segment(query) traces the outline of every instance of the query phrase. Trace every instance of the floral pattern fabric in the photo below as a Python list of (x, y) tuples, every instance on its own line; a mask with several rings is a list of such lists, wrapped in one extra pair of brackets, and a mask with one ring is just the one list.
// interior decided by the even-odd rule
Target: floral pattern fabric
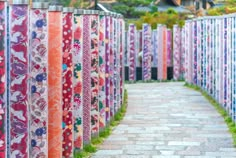
[(73, 99), (73, 118), (74, 126), (73, 124), (74, 139), (73, 141), (74, 145), (74, 149), (75, 151), (80, 150), (83, 148), (83, 136), (82, 117), (83, 113), (82, 100), (83, 93), (82, 76), (83, 78), (82, 71), (82, 61), (83, 59), (82, 50), (83, 24), (82, 20), (83, 16), (75, 13), (74, 18), (73, 31), (74, 35), (73, 58), (73, 86), (74, 90)]
[(31, 30), (30, 47), (30, 102), (30, 145), (31, 143), (30, 150), (30, 154), (32, 158), (43, 157), (47, 157), (47, 142), (48, 132), (47, 134), (48, 126), (48, 120), (47, 122), (48, 116), (48, 62), (47, 64), (48, 58), (48, 30), (47, 19), (48, 13), (46, 9), (32, 9), (30, 13), (30, 19), (31, 17), (30, 26)]
[(62, 97), (63, 95), (62, 102), (62, 114), (63, 112), (62, 119), (63, 119), (62, 126), (63, 134), (62, 132), (63, 138), (62, 155), (64, 158), (68, 158), (73, 157), (73, 105), (72, 103), (73, 99), (73, 92), (72, 88), (73, 88), (72, 82), (73, 78), (73, 59), (72, 55), (73, 39), (73, 33), (72, 28), (73, 20), (73, 14), (71, 13), (63, 13), (63, 21), (62, 40), (63, 44), (62, 51), (63, 51), (62, 58), (63, 61), (62, 66)]
[(0, 157), (5, 157), (6, 151), (6, 134), (4, 128), (5, 130), (6, 116), (6, 70), (5, 72), (6, 68), (5, 66), (6, 64), (6, 54), (5, 56), (6, 48), (6, 24), (5, 26), (6, 20), (6, 7), (5, 2), (0, 2)]
[(28, 154), (29, 145), (28, 141), (29, 139), (28, 134), (29, 128), (28, 124), (29, 118), (28, 119), (29, 107), (29, 87), (28, 83), (29, 75), (28, 69), (29, 65), (29, 57), (28, 59), (29, 54), (28, 49), (29, 51), (29, 45), (28, 26), (29, 22), (28, 20), (29, 14), (28, 5), (12, 5), (10, 9), (10, 41), (10, 65), (11, 69), (10, 72), (10, 88), (9, 86), (10, 92), (10, 157), (16, 157), (27, 158), (29, 153)]
[(99, 129), (103, 129), (105, 127), (106, 123), (106, 102), (105, 81), (105, 74), (106, 74), (105, 70), (106, 65), (105, 58), (106, 53), (105, 44), (105, 35), (106, 23), (105, 19), (106, 17), (102, 15), (100, 15), (99, 18), (100, 27), (99, 28), (99, 110), (100, 114), (99, 119)]

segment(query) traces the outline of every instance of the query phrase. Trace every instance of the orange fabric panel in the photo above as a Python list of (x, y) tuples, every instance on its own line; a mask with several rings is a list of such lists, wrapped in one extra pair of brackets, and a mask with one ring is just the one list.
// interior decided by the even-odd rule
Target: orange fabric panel
[(163, 80), (167, 80), (167, 31), (166, 26), (163, 30)]
[(49, 86), (49, 99), (48, 97), (49, 105), (48, 109), (49, 113), (48, 120), (49, 124), (48, 131), (49, 135), (48, 140), (48, 144), (49, 148), (48, 151), (49, 158), (61, 158), (62, 156), (62, 13), (60, 12), (49, 12), (49, 44), (48, 42), (49, 50), (48, 58), (49, 70), (48, 82)]

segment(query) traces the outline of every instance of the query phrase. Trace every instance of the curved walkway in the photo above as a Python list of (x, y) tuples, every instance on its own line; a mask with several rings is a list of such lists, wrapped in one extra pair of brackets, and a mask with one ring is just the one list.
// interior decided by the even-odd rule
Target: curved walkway
[(114, 129), (113, 133), (104, 143), (94, 155), (93, 158), (236, 158), (236, 150), (233, 146), (231, 134), (229, 134), (227, 127), (223, 119), (214, 108), (200, 93), (184, 87), (182, 82), (174, 82), (172, 83), (158, 83), (132, 84), (126, 85), (129, 99), (127, 113), (123, 121)]

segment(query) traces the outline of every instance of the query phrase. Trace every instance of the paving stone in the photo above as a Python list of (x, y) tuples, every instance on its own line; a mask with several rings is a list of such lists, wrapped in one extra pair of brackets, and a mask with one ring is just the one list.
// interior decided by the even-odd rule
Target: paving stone
[(154, 148), (154, 146), (152, 145), (126, 145), (122, 147), (125, 151), (125, 149), (140, 150), (153, 150)]
[(135, 144), (140, 145), (156, 145), (154, 146), (159, 145), (163, 145), (166, 143), (163, 141), (136, 141)]
[(150, 150), (142, 150), (128, 149), (130, 150), (125, 150), (124, 153), (128, 155), (160, 155), (160, 151)]
[(183, 150), (185, 151), (181, 151), (177, 152), (177, 155), (190, 155), (197, 156), (201, 155), (201, 152), (200, 151), (192, 150)]
[(227, 134), (214, 134), (210, 133), (212, 134), (196, 134), (196, 137), (200, 137), (211, 138), (231, 138), (232, 136), (226, 133)]
[(105, 145), (101, 145), (103, 146), (99, 147), (99, 150), (117, 150), (121, 149), (122, 146), (121, 145), (111, 144), (107, 144)]
[(120, 155), (116, 157), (113, 158), (151, 158), (151, 156), (147, 155)]
[(220, 151), (228, 152), (226, 151), (231, 152), (236, 152), (236, 148), (220, 148)]
[(102, 155), (116, 155), (123, 154), (123, 150), (98, 150), (96, 153), (97, 156)]
[(230, 152), (226, 151), (222, 152), (214, 151), (216, 152), (206, 152), (206, 155), (209, 156), (215, 156), (228, 157), (236, 157), (236, 152)]
[(190, 137), (186, 137), (188, 138), (183, 138), (183, 141), (188, 142), (188, 141), (193, 142), (201, 142), (199, 143), (207, 142), (207, 138), (202, 138)]
[(123, 130), (115, 130), (111, 133), (116, 134), (124, 134), (126, 132)]
[(183, 150), (187, 147), (185, 146), (173, 146), (164, 145), (160, 146), (156, 146), (155, 149), (158, 150), (169, 150), (178, 151)]
[(124, 145), (135, 144), (135, 142), (133, 141), (113, 141), (105, 140), (104, 144), (107, 145)]
[(182, 141), (183, 138), (182, 137), (178, 137), (173, 135), (171, 136), (166, 136), (165, 134), (165, 136), (157, 138), (156, 139), (156, 140), (163, 141)]
[(173, 83), (160, 83), (132, 84), (126, 85), (129, 95), (128, 106), (126, 116), (117, 127), (113, 129), (113, 134), (104, 142), (96, 153), (91, 157), (96, 158), (236, 158), (236, 148), (233, 147), (233, 142), (232, 137), (228, 130), (223, 118), (219, 115), (215, 109), (200, 93), (187, 88), (183, 86), (184, 82), (175, 82)]
[[(175, 151), (165, 150), (161, 150), (160, 153), (161, 151), (161, 155), (170, 155), (174, 155)], [(169, 156), (167, 156), (167, 157), (168, 157)]]
[(148, 137), (151, 138), (149, 137), (158, 138), (165, 136), (162, 134), (139, 134), (136, 136), (141, 137), (145, 137), (146, 138)]
[(124, 137), (119, 137), (115, 136), (117, 137), (110, 137), (106, 140), (113, 141), (128, 141), (128, 138)]
[(184, 158), (218, 158), (215, 156), (206, 156), (200, 155), (202, 156), (184, 156)]
[(191, 142), (177, 141), (172, 141), (168, 142), (168, 145), (172, 145), (179, 146), (177, 145), (184, 146), (198, 146), (202, 143), (198, 142)]
[(93, 156), (93, 158), (152, 158), (152, 156), (146, 155), (117, 155), (119, 156), (115, 155), (109, 156), (101, 155), (103, 156)]
[(174, 155), (168, 155), (168, 157), (165, 155), (161, 155), (159, 156), (152, 156), (152, 158), (182, 158), (180, 156)]

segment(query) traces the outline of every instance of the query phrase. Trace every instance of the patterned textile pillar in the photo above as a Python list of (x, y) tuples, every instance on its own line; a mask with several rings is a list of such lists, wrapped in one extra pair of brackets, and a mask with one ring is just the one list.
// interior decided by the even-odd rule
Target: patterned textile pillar
[(138, 34), (139, 46), (138, 57), (138, 61), (137, 66), (142, 67), (142, 58), (143, 44), (143, 34), (142, 30), (140, 30), (136, 33)]
[(227, 20), (227, 40), (228, 38), (227, 47), (228, 47), (227, 50), (227, 82), (226, 80), (227, 84), (227, 98), (226, 103), (227, 101), (226, 105), (227, 103), (226, 108), (227, 106), (226, 110), (231, 117), (232, 113), (232, 109), (231, 106), (232, 108), (231, 99), (232, 99), (231, 96), (232, 92), (231, 85), (232, 85), (231, 78), (231, 66), (232, 62), (231, 57), (232, 52), (231, 37), (232, 33), (230, 32), (234, 32), (231, 29), (231, 24), (232, 22), (231, 17), (228, 17)]
[(207, 32), (206, 32), (208, 28), (207, 24), (207, 20), (204, 19), (203, 22), (203, 26), (204, 28), (203, 33), (204, 31), (203, 36), (203, 88), (206, 92), (207, 90), (207, 61), (208, 63), (207, 58)]
[(214, 44), (213, 42), (213, 51), (214, 53), (215, 51), (213, 60), (214, 64), (214, 73), (213, 71), (214, 79), (214, 99), (215, 97), (216, 101), (220, 102), (218, 100), (219, 93), (218, 92), (219, 89), (218, 88), (219, 83), (218, 85), (219, 78), (218, 63), (218, 53), (219, 55), (218, 51), (220, 51), (216, 48), (218, 47), (217, 44), (218, 40), (217, 33), (217, 27), (218, 29), (217, 23), (217, 19), (214, 19), (213, 22), (214, 22), (213, 26), (214, 24), (213, 29), (214, 29), (213, 32), (214, 35), (213, 40)]
[(212, 87), (213, 89), (212, 85), (213, 86), (212, 82), (213, 84), (212, 71), (213, 66), (212, 68), (213, 64), (212, 63), (212, 54), (213, 56), (212, 49), (212, 36), (213, 38), (212, 31), (212, 20), (210, 17), (208, 21), (209, 23), (209, 44), (208, 48), (209, 47), (208, 51), (209, 55), (208, 54), (209, 58), (209, 61), (208, 59), (209, 63), (207, 64), (209, 64), (208, 68), (209, 74), (209, 86), (208, 95), (209, 93), (212, 97)]
[(188, 43), (189, 41), (188, 48), (188, 59), (187, 57), (188, 63), (188, 73), (187, 78), (189, 83), (193, 83), (193, 64), (192, 59), (194, 47), (193, 38), (193, 22), (191, 21), (188, 22), (189, 24), (187, 28), (188, 34)]
[(218, 77), (219, 79), (218, 72), (218, 68), (217, 70), (218, 64), (217, 65), (218, 59), (218, 50), (216, 49), (217, 45), (216, 47), (217, 39), (217, 32), (216, 34), (217, 26), (216, 19), (213, 19), (213, 67), (214, 65), (213, 70), (214, 70), (213, 73), (214, 79), (213, 77), (214, 81), (213, 79), (214, 87), (214, 98), (218, 101)]
[(106, 110), (105, 112), (106, 104), (106, 100), (105, 81), (106, 69), (105, 71), (106, 64), (105, 55), (106, 57), (105, 41), (106, 23), (106, 19), (105, 12), (100, 12), (99, 19), (100, 26), (99, 27), (99, 110), (100, 114), (99, 123), (99, 129), (103, 129), (106, 125)]
[(157, 63), (158, 49), (158, 43), (157, 42), (158, 38), (157, 34), (157, 30), (153, 30), (152, 33), (152, 42), (153, 48), (152, 46), (153, 50), (153, 60), (152, 65), (153, 67), (157, 67)]
[(180, 27), (179, 29), (178, 25), (174, 25), (173, 30), (173, 55), (174, 53), (173, 57), (174, 55), (173, 62), (174, 65), (173, 70), (173, 74), (174, 80), (176, 80), (180, 79), (180, 62), (181, 54), (184, 55), (180, 52), (181, 50), (180, 51), (181, 47), (180, 41), (181, 43), (180, 34)]
[(143, 44), (142, 49), (143, 47), (142, 63), (142, 70), (143, 80), (146, 81), (151, 80), (151, 27), (147, 24), (143, 24), (143, 42), (142, 42)]
[(192, 75), (193, 73), (192, 82), (194, 85), (197, 85), (197, 50), (198, 52), (197, 47), (197, 40), (198, 36), (197, 27), (197, 22), (195, 19), (192, 23), (193, 27), (193, 37), (192, 35), (193, 41), (193, 52), (190, 53), (193, 53), (192, 60), (193, 71), (191, 72), (193, 72)]
[[(211, 34), (207, 31), (205, 34), (205, 39), (206, 37), (205, 42), (205, 90), (208, 94), (209, 90), (208, 92), (209, 88), (209, 81), (210, 83), (209, 74), (209, 50), (210, 52), (209, 47), (209, 41), (210, 39), (209, 34)], [(203, 20), (205, 21), (206, 30), (207, 30), (211, 29), (209, 27), (209, 23), (208, 19)]]
[(98, 11), (92, 11), (91, 15), (90, 16), (91, 21), (90, 22), (90, 31), (91, 43), (90, 47), (91, 61), (91, 134), (93, 135), (97, 135), (99, 131), (99, 22)]
[(117, 14), (114, 14), (113, 17), (113, 32), (114, 36), (113, 34), (114, 39), (113, 37), (114, 43), (113, 41), (114, 61), (114, 78), (113, 76), (114, 85), (113, 89), (114, 93), (113, 102), (114, 100), (114, 114), (116, 113), (118, 109), (117, 100), (117, 81), (119, 80), (118, 77), (119, 77), (118, 74), (118, 47), (117, 48), (118, 43), (118, 39), (117, 28), (118, 28), (117, 21)]
[(220, 44), (221, 46), (220, 37), (220, 20), (217, 18), (215, 21), (215, 53), (216, 51), (215, 60), (215, 69), (216, 69), (215, 71), (216, 75), (215, 73), (216, 79), (215, 77), (216, 81), (215, 80), (216, 84), (216, 90), (215, 88), (216, 92), (215, 97), (218, 102), (220, 103), (220, 98), (219, 100), (220, 96), (219, 97), (220, 92), (219, 94), (220, 88), (220, 63), (219, 65), (220, 60), (219, 55), (220, 57)]
[(121, 54), (122, 50), (122, 43), (121, 43), (122, 41), (121, 36), (122, 38), (121, 27), (122, 27), (121, 22), (122, 18), (121, 20), (122, 16), (119, 14), (118, 13), (117, 21), (118, 29), (117, 27), (118, 34), (117, 32), (118, 36), (118, 48), (117, 46), (118, 52), (118, 72), (119, 80), (117, 84), (118, 84), (117, 91), (117, 99), (118, 109), (120, 109), (121, 105), (121, 90), (122, 84), (121, 86), (122, 74), (121, 60), (122, 52)]
[(215, 67), (214, 63), (215, 59), (214, 58), (215, 54), (214, 47), (214, 39), (215, 41), (214, 37), (215, 39), (214, 34), (214, 18), (210, 18), (210, 22), (211, 30), (210, 35), (211, 33), (210, 37), (211, 35), (210, 44), (210, 50), (211, 48), (210, 55), (210, 76), (211, 80), (210, 85), (211, 83), (210, 89), (210, 93), (209, 93), (214, 99), (215, 97), (215, 74), (214, 70), (215, 72)]
[(0, 110), (0, 140), (1, 144), (0, 149), (0, 157), (4, 158), (5, 156), (6, 158), (6, 151), (7, 153), (6, 147), (7, 143), (6, 142), (6, 135), (7, 137), (5, 130), (7, 126), (6, 125), (6, 113), (7, 109), (6, 94), (6, 83), (7, 85), (6, 78), (6, 54), (7, 48), (6, 35), (7, 33), (6, 29), (8, 26), (6, 25), (7, 21), (7, 15), (6, 10), (7, 12), (7, 6), (6, 2), (2, 1), (0, 1), (0, 60), (1, 58), (0, 67)]
[(202, 49), (201, 47), (202, 51), (202, 78), (201, 76), (202, 80), (202, 87), (205, 91), (206, 83), (206, 21), (204, 20), (202, 20)]
[(201, 39), (201, 46), (200, 50), (201, 54), (200, 57), (201, 55), (201, 61), (200, 70), (201, 68), (200, 77), (201, 75), (200, 80), (200, 84), (202, 85), (199, 85), (203, 88), (204, 83), (203, 80), (204, 82), (203, 74), (204, 70), (203, 66), (204, 62), (204, 25), (203, 20), (200, 20), (201, 32), (200, 31), (201, 37), (200, 41)]
[[(10, 28), (10, 10), (9, 3), (8, 1), (8, 5), (9, 6), (5, 5), (6, 9), (6, 15), (7, 19), (5, 24), (6, 32), (6, 56), (5, 61), (7, 61), (6, 64), (6, 86), (7, 88), (10, 87), (10, 65), (11, 65), (9, 61), (10, 61)], [(5, 124), (9, 126), (5, 126), (6, 128), (6, 132), (5, 136), (6, 140), (6, 157), (10, 157), (10, 124), (10, 110), (9, 106), (6, 109), (6, 113), (5, 118), (6, 116), (6, 120)], [(11, 105), (10, 104), (10, 93), (9, 88), (6, 92), (7, 95), (6, 100), (7, 105)]]
[(129, 62), (127, 61), (129, 60), (128, 57), (128, 40), (127, 42), (128, 35), (128, 31), (125, 31), (125, 38), (124, 36), (125, 42), (125, 51), (124, 58), (125, 66), (128, 66)]
[(207, 50), (208, 56), (208, 70), (207, 68), (208, 74), (208, 94), (210, 94), (211, 96), (212, 92), (212, 19), (208, 19), (207, 22), (208, 20), (208, 29), (209, 27), (208, 32), (208, 52)]
[(192, 58), (193, 60), (192, 56), (193, 56), (194, 45), (193, 41), (194, 43), (193, 36), (194, 38), (193, 33), (193, 26), (194, 26), (192, 21), (189, 21), (189, 24), (187, 30), (188, 28), (189, 38), (188, 43), (189, 41), (188, 50), (188, 69), (189, 67), (188, 74), (188, 81), (189, 83), (193, 83), (193, 65)]
[(189, 34), (189, 21), (186, 21), (185, 26), (185, 67), (186, 65), (185, 70), (185, 79), (187, 83), (189, 83), (189, 79), (188, 76), (190, 67), (189, 66), (189, 47), (190, 43)]
[(157, 27), (157, 31), (158, 41), (157, 39), (158, 47), (158, 55), (157, 59), (158, 57), (158, 63), (157, 61), (158, 67), (157, 66), (158, 70), (156, 71), (158, 71), (157, 75), (158, 74), (157, 76), (158, 80), (163, 80), (163, 59), (162, 61), (163, 57), (163, 46), (161, 38), (162, 40), (163, 38), (163, 27), (162, 25), (158, 25)]
[(63, 52), (62, 57), (62, 72), (63, 70), (62, 79), (62, 122), (62, 137), (62, 156), (66, 158), (73, 157), (73, 121), (73, 87), (72, 83), (73, 79), (73, 59), (72, 55), (73, 41), (73, 12), (73, 8), (63, 8), (63, 20), (62, 41), (63, 42), (62, 49)]
[(117, 69), (116, 67), (117, 71), (117, 75), (116, 90), (117, 95), (116, 102), (116, 111), (117, 109), (116, 113), (120, 108), (120, 79), (121, 81), (120, 74), (120, 39), (121, 41), (120, 36), (121, 38), (120, 31), (120, 19), (121, 17), (118, 13), (117, 15), (117, 23), (116, 21), (117, 25)]
[(106, 113), (106, 125), (109, 125), (110, 119), (110, 19), (111, 17), (107, 15), (106, 14), (105, 21), (105, 25), (106, 23), (105, 28), (106, 28), (105, 31), (105, 64), (106, 62), (105, 67), (105, 84), (106, 88), (105, 86), (106, 98), (106, 111), (105, 109)]
[(185, 41), (184, 39), (185, 51), (185, 57), (184, 57), (185, 59), (184, 63), (185, 67), (185, 75), (184, 73), (185, 76), (184, 77), (186, 82), (188, 83), (188, 78), (187, 77), (189, 68), (188, 67), (188, 47), (189, 43), (188, 40), (189, 42), (188, 35), (188, 29), (187, 29), (189, 24), (188, 21), (186, 21), (184, 29), (184, 33)]
[(201, 84), (201, 73), (202, 69), (201, 68), (202, 62), (202, 58), (201, 54), (202, 56), (201, 47), (201, 43), (202, 45), (201, 41), (202, 33), (201, 20), (197, 20), (197, 35), (198, 33), (197, 37), (196, 41), (197, 39), (197, 49), (196, 47), (197, 51), (197, 84), (200, 88)]
[(122, 72), (122, 81), (121, 79), (122, 83), (121, 90), (122, 91), (121, 94), (121, 101), (123, 105), (124, 94), (125, 90), (124, 86), (125, 76), (125, 67), (124, 58), (126, 43), (128, 43), (124, 40), (126, 39), (125, 36), (125, 22), (123, 18), (124, 18), (122, 15), (121, 25), (122, 23), (122, 29), (121, 27), (122, 31), (121, 29), (122, 33), (122, 53), (121, 51), (122, 55), (121, 61), (122, 63), (121, 62)]
[(29, 53), (29, 37), (28, 33), (29, 29), (29, 10), (27, 1), (23, 1), (14, 0), (12, 5), (10, 7), (10, 53), (10, 85), (9, 89), (10, 93), (10, 114), (9, 112), (10, 120), (10, 147), (9, 151), (10, 153), (10, 157), (15, 157), (20, 156), (21, 158), (25, 158), (29, 157), (29, 128), (28, 124), (29, 120), (28, 115), (29, 117), (29, 87), (28, 83), (29, 77), (28, 73), (29, 63), (28, 59)]
[(111, 13), (110, 16), (110, 31), (109, 29), (110, 35), (110, 42), (109, 40), (110, 46), (110, 66), (109, 71), (110, 77), (109, 75), (110, 79), (110, 104), (109, 102), (110, 106), (110, 119), (112, 119), (114, 115), (114, 25), (113, 21), (114, 21), (113, 15), (115, 15)]
[(140, 50), (140, 46), (141, 48), (140, 44), (140, 40), (138, 39), (140, 39), (139, 35), (140, 37), (139, 30), (136, 30), (135, 38), (136, 36), (135, 41), (135, 46), (136, 44), (135, 51), (135, 58), (136, 56), (135, 61), (136, 65), (135, 69), (136, 71), (138, 66), (139, 68), (139, 53), (143, 50)]
[(136, 68), (135, 64), (136, 65), (135, 55), (136, 51), (135, 53), (136, 48), (135, 50), (136, 45), (135, 40), (136, 28), (134, 24), (130, 24), (129, 26), (128, 35), (128, 51), (129, 67), (129, 81), (135, 81), (136, 79), (135, 68)]
[(185, 66), (186, 68), (185, 61), (185, 28), (184, 26), (181, 30), (181, 40), (180, 45), (181, 43), (180, 54), (180, 80), (184, 80), (185, 72)]
[(72, 118), (73, 124), (73, 143), (74, 151), (78, 151), (82, 149), (83, 147), (83, 117), (83, 88), (83, 71), (82, 73), (83, 67), (83, 14), (83, 10), (76, 9), (74, 11), (73, 24), (72, 22), (73, 28), (73, 36), (72, 34), (73, 40), (73, 47), (72, 54), (73, 62), (72, 60), (73, 67), (72, 65), (73, 71), (73, 114), (73, 120)]
[(216, 84), (215, 75), (216, 77), (215, 64), (216, 60), (215, 58), (216, 54), (215, 45), (215, 38), (216, 40), (215, 33), (215, 20), (213, 17), (211, 20), (211, 25), (212, 27), (211, 32), (212, 36), (211, 41), (211, 50), (212, 48), (211, 53), (212, 51), (211, 56), (212, 71), (211, 69), (212, 76), (212, 89), (211, 91), (212, 97), (216, 99), (215, 95), (216, 93), (216, 89), (215, 82)]
[(186, 65), (185, 64), (185, 28), (184, 26), (181, 30), (181, 41), (180, 56), (180, 79), (183, 80), (185, 75), (185, 69)]
[(210, 34), (211, 28), (210, 24), (210, 20), (208, 19), (204, 20), (206, 21), (206, 30), (207, 28), (206, 36), (206, 40), (207, 38), (206, 43), (206, 90), (208, 93), (209, 95), (210, 91), (210, 87), (211, 89), (210, 84), (211, 81), (210, 74), (211, 76), (210, 71), (210, 56), (211, 52), (210, 45), (210, 38), (211, 40)]
[(236, 120), (236, 92), (234, 90), (236, 87), (236, 51), (235, 53), (236, 47), (236, 30), (235, 32), (236, 28), (236, 17), (233, 17), (232, 22), (232, 28), (233, 32), (232, 43), (233, 48), (231, 49), (233, 50), (232, 53), (232, 76), (233, 74), (232, 79), (232, 90), (233, 88), (232, 95), (232, 117), (235, 122)]
[[(173, 65), (173, 59), (172, 44), (172, 31), (169, 29), (167, 29), (167, 67), (172, 67)], [(179, 35), (180, 36), (180, 33), (179, 31)], [(180, 44), (179, 47), (180, 49)], [(179, 39), (181, 38), (179, 37)]]
[(228, 34), (227, 30), (228, 26), (227, 23), (228, 25), (227, 20), (228, 20), (225, 16), (224, 21), (224, 28), (223, 30), (224, 34), (223, 38), (224, 42), (223, 51), (224, 56), (223, 57), (223, 66), (224, 64), (223, 69), (224, 67), (223, 72), (223, 85), (224, 89), (223, 90), (224, 94), (223, 92), (224, 100), (223, 105), (226, 110), (227, 104), (227, 86), (228, 88), (227, 81), (227, 64), (228, 60), (227, 62), (228, 43), (227, 34)]
[(224, 77), (223, 73), (224, 75), (224, 52), (223, 54), (224, 50), (224, 32), (225, 34), (224, 29), (224, 18), (220, 18), (222, 19), (219, 19), (219, 24), (220, 36), (219, 34), (220, 38), (220, 52), (221, 52), (219, 56), (219, 58), (222, 60), (219, 60), (220, 72), (219, 70), (220, 74), (219, 73), (220, 77), (220, 90), (219, 94), (220, 98), (218, 99), (221, 101), (219, 101), (222, 106), (223, 106), (224, 102), (224, 78), (222, 77)]
[(82, 24), (83, 22), (83, 42), (82, 40), (83, 46), (82, 45), (83, 53), (83, 57), (82, 68), (83, 76), (82, 80), (88, 82), (83, 82), (83, 119), (82, 117), (83, 123), (83, 144), (89, 144), (91, 139), (91, 54), (90, 50), (91, 44), (91, 36), (90, 32), (91, 32), (90, 12), (88, 11), (84, 11), (83, 19)]
[(123, 89), (124, 85), (124, 28), (123, 17), (121, 14), (119, 21), (119, 25), (120, 25), (119, 29), (120, 37), (119, 36), (120, 40), (120, 107), (123, 103), (123, 93), (124, 87)]
[[(151, 47), (152, 45), (151, 50), (151, 56), (153, 59), (154, 56), (154, 31), (156, 30), (152, 30), (151, 35)], [(154, 63), (154, 62), (152, 59), (151, 63), (151, 67), (153, 67)], [(137, 38), (138, 38), (138, 37), (137, 36)], [(138, 43), (137, 42), (137, 44), (138, 44)]]
[(30, 124), (30, 130), (29, 134), (30, 138), (29, 140), (31, 145), (30, 150), (30, 157), (34, 158), (41, 157), (47, 157), (48, 153), (48, 93), (48, 11), (47, 9), (49, 4), (40, 2), (33, 2), (32, 5), (32, 9), (30, 12), (30, 35), (31, 33), (30, 40), (30, 78), (29, 82), (30, 86), (30, 121), (29, 126)]
[(167, 80), (167, 29), (165, 25), (163, 28), (163, 59), (162, 57), (163, 61), (163, 70), (162, 68), (163, 74), (163, 78), (162, 76), (163, 80)]
[(62, 11), (62, 7), (60, 6), (50, 6), (49, 9), (49, 23), (48, 21), (49, 29), (49, 38), (48, 47), (49, 51), (48, 60), (49, 73), (48, 74), (48, 85), (49, 83), (48, 90), (49, 88), (48, 94), (49, 94), (48, 98), (49, 102), (48, 113), (48, 126), (49, 124), (48, 131), (49, 134), (48, 139), (48, 156), (49, 158), (62, 157), (62, 101)]

